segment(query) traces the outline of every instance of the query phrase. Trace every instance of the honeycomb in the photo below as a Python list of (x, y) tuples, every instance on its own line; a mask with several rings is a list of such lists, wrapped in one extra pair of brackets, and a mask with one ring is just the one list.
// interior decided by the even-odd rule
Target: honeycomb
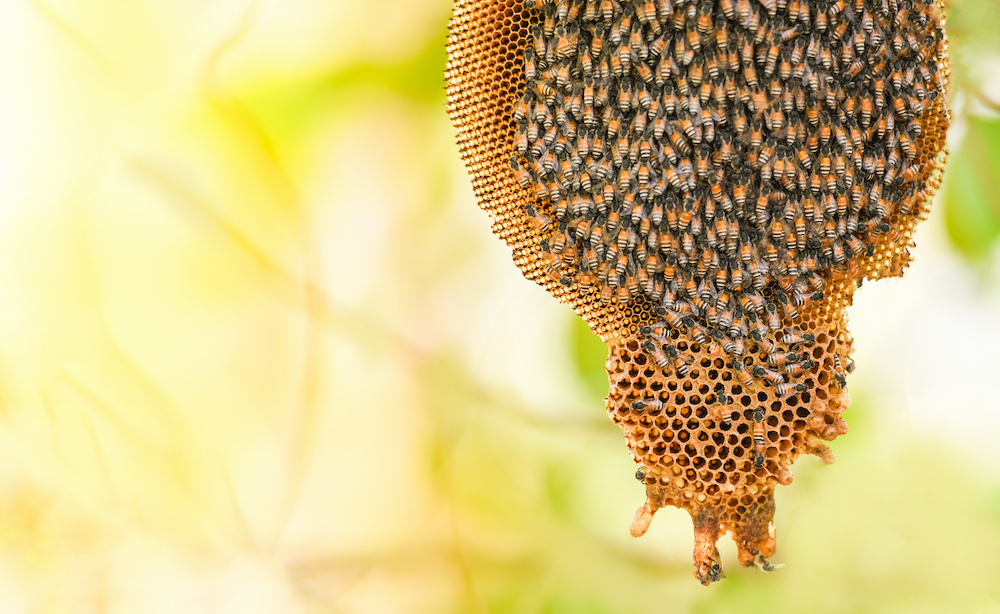
[(609, 347), (607, 411), (623, 431), (647, 494), (630, 527), (634, 537), (644, 534), (658, 508), (670, 505), (688, 510), (694, 523), (694, 576), (705, 585), (723, 577), (716, 542), (725, 533), (735, 539), (740, 564), (772, 570), (774, 487), (792, 482), (790, 466), (802, 452), (833, 462), (827, 442), (848, 431), (842, 415), (850, 403), (845, 377), (853, 368), (845, 310), (863, 280), (901, 275), (910, 260), (911, 236), (940, 182), (949, 117), (945, 99), (950, 74), (942, 4), (908, 0), (457, 0), (450, 28), (446, 74), (448, 109), (479, 201), (523, 274), (574, 309)]

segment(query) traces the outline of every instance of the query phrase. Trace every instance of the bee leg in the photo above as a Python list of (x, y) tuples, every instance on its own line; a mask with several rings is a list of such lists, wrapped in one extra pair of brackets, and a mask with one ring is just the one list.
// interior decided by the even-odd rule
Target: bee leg
[(766, 572), (770, 572), (784, 566), (784, 564), (772, 564), (765, 558), (758, 553), (754, 558), (753, 563), (760, 569)]

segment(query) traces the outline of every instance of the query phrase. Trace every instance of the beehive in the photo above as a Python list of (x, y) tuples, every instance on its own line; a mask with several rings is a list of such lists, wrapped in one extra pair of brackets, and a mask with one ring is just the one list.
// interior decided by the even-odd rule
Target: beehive
[(861, 281), (901, 274), (908, 262), (914, 224), (924, 216), (944, 165), (949, 70), (941, 2), (895, 0), (457, 0), (448, 43), (447, 106), (481, 206), (493, 216), (493, 231), (510, 245), (520, 271), (577, 312), (609, 347), (607, 411), (624, 432), (647, 494), (630, 527), (634, 536), (643, 535), (657, 509), (669, 505), (685, 508), (695, 522), (694, 576), (705, 585), (722, 577), (716, 541), (727, 532), (737, 542), (740, 564), (772, 569), (774, 487), (792, 482), (790, 466), (802, 452), (833, 462), (825, 442), (847, 432), (842, 414), (849, 404), (845, 375), (853, 368), (845, 311)]

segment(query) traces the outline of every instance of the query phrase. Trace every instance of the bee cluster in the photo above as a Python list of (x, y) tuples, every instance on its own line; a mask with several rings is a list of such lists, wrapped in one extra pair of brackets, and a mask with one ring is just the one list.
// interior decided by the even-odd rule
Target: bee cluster
[[(526, 8), (541, 11), (523, 53), (526, 88), (512, 111), (515, 127), (511, 168), (518, 183), (538, 198), (523, 208), (543, 237), (540, 246), (552, 279), (597, 294), (605, 305), (646, 296), (660, 321), (643, 328), (641, 346), (662, 370), (684, 376), (694, 358), (678, 349), (677, 336), (726, 357), (727, 365), (747, 387), (755, 380), (771, 384), (782, 398), (805, 391), (805, 384), (787, 381), (816, 366), (808, 349), (816, 337), (782, 325), (797, 320), (801, 308), (823, 300), (826, 281), (859, 257), (872, 256), (875, 237), (890, 230), (889, 220), (917, 215), (926, 196), (922, 170), (916, 158), (924, 111), (944, 90), (944, 76), (935, 61), (946, 41), (935, 4), (910, 0), (525, 0)], [(747, 352), (765, 352), (768, 365), (745, 366)]]

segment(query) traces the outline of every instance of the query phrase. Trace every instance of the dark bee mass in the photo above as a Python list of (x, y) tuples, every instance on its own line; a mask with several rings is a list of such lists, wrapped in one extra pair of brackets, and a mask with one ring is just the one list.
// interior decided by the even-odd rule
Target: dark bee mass
[[(678, 348), (678, 339), (716, 350), (741, 380), (753, 379), (774, 387), (781, 398), (805, 390), (785, 380), (814, 366), (807, 348), (813, 336), (784, 331), (777, 340), (798, 352), (768, 341), (809, 303), (822, 300), (830, 274), (873, 252), (873, 236), (888, 231), (890, 217), (915, 215), (926, 193), (915, 157), (924, 109), (943, 92), (943, 76), (934, 61), (945, 39), (934, 3), (906, 0), (811, 1), (787, 0), (526, 0), (525, 4), (541, 13), (524, 53), (527, 89), (512, 111), (516, 126), (511, 167), (521, 185), (532, 190), (544, 206), (524, 210), (549, 237), (541, 243), (552, 278), (598, 294), (605, 304), (645, 297), (662, 321), (643, 330), (641, 346), (661, 369), (683, 376), (693, 359)], [(744, 354), (764, 350), (772, 366), (742, 369)]]

